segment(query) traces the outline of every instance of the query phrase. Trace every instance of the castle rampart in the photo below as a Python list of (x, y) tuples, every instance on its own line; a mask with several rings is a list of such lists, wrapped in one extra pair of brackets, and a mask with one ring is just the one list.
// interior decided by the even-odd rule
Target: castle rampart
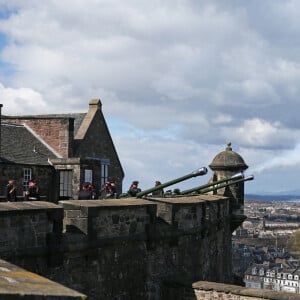
[[(231, 221), (236, 219), (232, 214), (229, 198), (215, 195), (198, 195), (187, 197), (144, 199), (78, 200), (61, 201), (59, 205), (47, 202), (30, 202), (0, 203), (0, 257), (5, 260), (36, 274), (41, 275), (58, 283), (87, 295), (89, 299), (206, 299), (217, 295), (223, 299), (230, 299), (230, 292), (237, 299), (293, 299), (283, 297), (284, 293), (276, 298), (272, 292), (259, 292), (231, 285), (232, 281), (231, 256)], [(85, 299), (82, 294), (73, 294), (68, 290), (61, 289), (61, 294), (76, 299)], [(49, 294), (55, 290), (55, 286), (49, 285)], [(300, 300), (300, 296), (293, 295), (294, 299)], [(4, 295), (5, 291), (0, 289), (0, 295)], [(53, 299), (70, 299), (61, 297)], [(20, 295), (22, 289), (19, 284)]]
[(228, 198), (211, 195), (203, 195), (194, 197), (185, 197), (174, 200), (166, 198), (152, 201), (142, 199), (98, 200), (79, 200), (61, 201), (59, 205), (43, 202), (0, 203), (1, 222), (0, 251), (1, 258), (86, 294), (92, 299), (160, 299), (161, 288), (165, 280), (191, 282), (198, 280), (207, 280), (225, 282), (231, 282), (231, 268), (230, 264), (231, 246), (229, 219)]

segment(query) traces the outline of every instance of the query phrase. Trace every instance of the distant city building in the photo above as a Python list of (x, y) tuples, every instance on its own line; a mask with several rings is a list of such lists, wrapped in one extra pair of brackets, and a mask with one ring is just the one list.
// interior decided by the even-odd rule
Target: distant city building
[(296, 269), (286, 269), (281, 266), (277, 266), (270, 268), (267, 266), (254, 264), (247, 269), (244, 278), (245, 286), (248, 288), (263, 289), (267, 289), (277, 291), (281, 291), (299, 294), (300, 279), (300, 270)]

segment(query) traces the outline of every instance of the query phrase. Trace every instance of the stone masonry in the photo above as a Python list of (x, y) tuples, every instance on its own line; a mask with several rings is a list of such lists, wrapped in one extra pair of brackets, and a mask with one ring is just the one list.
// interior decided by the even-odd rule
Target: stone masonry
[[(231, 267), (228, 258), (231, 254), (230, 231), (227, 198), (210, 195), (176, 199), (173, 204), (170, 198), (149, 200), (132, 198), (119, 200), (81, 200), (61, 201), (60, 205), (44, 202), (0, 203), (1, 226), (0, 245), (0, 257), (30, 271), (41, 275), (88, 295), (90, 299), (161, 299), (161, 289), (165, 281), (184, 282), (192, 283), (197, 280), (209, 280), (227, 282), (231, 281)], [(207, 259), (214, 256), (214, 260)]]
[[(267, 293), (259, 294), (245, 288), (228, 285), (232, 282), (231, 259), (231, 218), (230, 199), (222, 196), (210, 195), (199, 195), (187, 197), (171, 198), (91, 200), (75, 200), (61, 201), (59, 205), (47, 202), (32, 202), (0, 203), (0, 257), (8, 262), (45, 277), (58, 283), (87, 295), (89, 299), (147, 299), (151, 300), (166, 299), (222, 299), (226, 300), (295, 299), (299, 300), (300, 296), (283, 293)], [(4, 292), (0, 282), (0, 300)], [(52, 299), (69, 299), (67, 298), (48, 298)], [(219, 285), (215, 282), (228, 283)], [(21, 294), (22, 287), (18, 286)]]

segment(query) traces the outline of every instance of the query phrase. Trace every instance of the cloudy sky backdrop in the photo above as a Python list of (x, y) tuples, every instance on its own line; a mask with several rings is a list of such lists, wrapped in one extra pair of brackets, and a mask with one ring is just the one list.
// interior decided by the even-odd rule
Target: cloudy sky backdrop
[[(73, 112), (87, 112), (89, 99), (101, 98), (104, 113), (126, 174), (124, 185), (125, 191), (132, 180), (139, 179), (141, 188), (149, 188), (157, 178), (163, 182), (186, 174), (199, 167), (208, 166), (216, 154), (225, 149), (227, 141), (231, 140), (233, 150), (239, 152), (249, 166), (247, 173), (255, 175), (255, 180), (246, 183), (246, 193), (293, 190), (299, 189), (300, 157), (300, 0), (209, 1), (199, 0), (127, 0), (63, 0), (0, 0), (0, 99), (4, 106), (3, 115)], [(209, 178), (210, 174), (177, 187), (183, 188), (206, 183)]]

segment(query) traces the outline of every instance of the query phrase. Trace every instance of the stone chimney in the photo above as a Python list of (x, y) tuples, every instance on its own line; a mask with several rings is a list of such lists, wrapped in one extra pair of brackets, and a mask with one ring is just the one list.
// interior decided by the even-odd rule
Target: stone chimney
[(84, 138), (87, 131), (90, 126), (91, 122), (92, 122), (97, 111), (102, 109), (102, 104), (100, 99), (92, 99), (89, 103), (89, 109), (84, 119), (81, 124), (79, 129), (75, 137), (76, 140), (81, 140)]
[(89, 105), (89, 109), (102, 109), (102, 104), (100, 99), (92, 99), (91, 101), (90, 99)]

